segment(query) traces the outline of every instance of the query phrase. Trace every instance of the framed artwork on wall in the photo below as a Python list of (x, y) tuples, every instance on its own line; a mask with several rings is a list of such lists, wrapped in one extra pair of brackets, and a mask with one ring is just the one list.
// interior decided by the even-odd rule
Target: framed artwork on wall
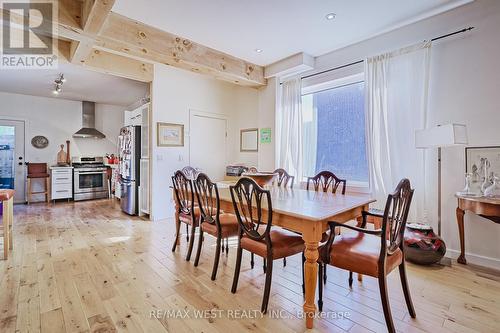
[(184, 146), (184, 125), (182, 124), (167, 123), (157, 122), (157, 147), (169, 147)]
[(486, 176), (487, 181), (491, 182), (495, 176), (500, 177), (500, 146), (488, 146), (484, 147), (469, 147), (465, 148), (466, 162), (466, 172), (471, 174), (472, 182), (484, 182)]
[(257, 152), (258, 150), (258, 129), (256, 128), (251, 128), (247, 129), (241, 129), (240, 132), (240, 152)]

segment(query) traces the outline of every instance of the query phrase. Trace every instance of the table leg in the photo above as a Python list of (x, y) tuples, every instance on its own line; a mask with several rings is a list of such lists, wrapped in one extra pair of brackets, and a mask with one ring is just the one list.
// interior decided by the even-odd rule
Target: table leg
[(314, 318), (316, 311), (315, 299), (317, 282), (318, 266), (317, 261), (319, 257), (318, 246), (321, 239), (321, 229), (315, 226), (312, 230), (304, 231), (302, 235), (305, 242), (305, 256), (306, 260), (304, 264), (305, 290), (305, 301), (303, 308), (306, 319), (306, 327), (311, 330), (313, 327)]
[(466, 264), (465, 251), (465, 239), (464, 230), (464, 217), (465, 211), (458, 207), (457, 207), (456, 211), (457, 221), (459, 231), (460, 243), (460, 247), (461, 253), (457, 260), (457, 262), (462, 264)]

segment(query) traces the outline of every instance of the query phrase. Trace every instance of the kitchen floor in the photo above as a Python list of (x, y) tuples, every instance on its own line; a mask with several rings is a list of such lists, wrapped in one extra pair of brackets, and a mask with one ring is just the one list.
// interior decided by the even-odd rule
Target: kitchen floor
[[(235, 295), (230, 293), (235, 257), (236, 241), (230, 241), (229, 256), (222, 255), (217, 281), (210, 280), (214, 247), (213, 238), (207, 235), (198, 269), (185, 260), (186, 238), (183, 234), (180, 248), (173, 254), (171, 249), (175, 227), (172, 219), (153, 223), (123, 214), (115, 200), (97, 200), (73, 203), (19, 205), (15, 207), (14, 238), (14, 249), (7, 261), (0, 261), (0, 332), (177, 332), (238, 332), (242, 331), (275, 332), (306, 332), (304, 321), (298, 317), (302, 308), (300, 256), (289, 258), (285, 268), (280, 260), (275, 262), (269, 310), (281, 318), (264, 317), (236, 318), (228, 310), (259, 310), (261, 301), (264, 278), (260, 259), (253, 270), (249, 268), (249, 256), (244, 256), (238, 291)], [(389, 288), (393, 316), (397, 330), (411, 332), (500, 332), (500, 276), (471, 267), (455, 264), (451, 267), (421, 267), (409, 264), (408, 270), (410, 286), (417, 313), (417, 320), (411, 319), (407, 312), (397, 273), (389, 275)], [(330, 315), (315, 321), (315, 332), (386, 332), (376, 280), (366, 276), (361, 284), (356, 281), (351, 291), (348, 287), (347, 273), (329, 267), (328, 282), (325, 289), (324, 306)], [(221, 310), (222, 317), (196, 319), (194, 309)]]

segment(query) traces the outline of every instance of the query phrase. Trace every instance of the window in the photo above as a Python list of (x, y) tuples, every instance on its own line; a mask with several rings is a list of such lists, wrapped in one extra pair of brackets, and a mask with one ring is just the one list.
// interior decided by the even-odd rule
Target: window
[(303, 120), (303, 177), (312, 176), (322, 170), (330, 170), (340, 178), (347, 179), (349, 185), (368, 186), (368, 169), (366, 153), (364, 94), (364, 83), (361, 75), (358, 75), (337, 80), (310, 87), (303, 88), (302, 104)]

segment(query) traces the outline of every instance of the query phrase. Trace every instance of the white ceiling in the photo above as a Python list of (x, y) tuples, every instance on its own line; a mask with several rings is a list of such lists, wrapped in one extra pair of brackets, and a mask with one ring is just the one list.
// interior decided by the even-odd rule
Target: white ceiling
[[(21, 94), (72, 100), (81, 101), (91, 101), (100, 103), (124, 106), (128, 106), (136, 102), (141, 98), (148, 94), (149, 89), (147, 84), (110, 75), (95, 72), (87, 69), (81, 66), (69, 64), (59, 64), (58, 70), (0, 70), (0, 91)], [(54, 88), (54, 81), (62, 72), (67, 80), (63, 85), (62, 91), (59, 95), (55, 96), (52, 92)]]
[[(300, 52), (305, 52), (314, 56), (318, 56), (376, 35), (436, 14), (473, 0), (296, 0), (149, 0), (145, 1), (129, 0), (117, 0), (113, 8), (115, 12), (229, 54), (260, 65), (266, 65)], [(329, 21), (324, 17), (332, 12), (336, 14), (336, 19)], [(263, 49), (262, 53), (255, 52), (256, 48)]]

